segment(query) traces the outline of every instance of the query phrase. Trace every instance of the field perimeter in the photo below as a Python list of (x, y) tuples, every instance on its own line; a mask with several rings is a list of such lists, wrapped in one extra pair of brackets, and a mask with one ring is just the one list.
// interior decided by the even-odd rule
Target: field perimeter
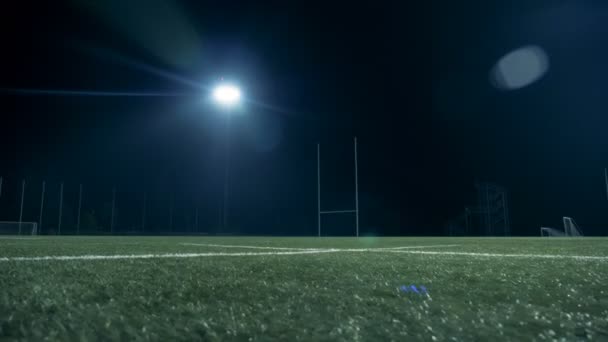
[(576, 340), (608, 341), (608, 239), (596, 238), (511, 238), (285, 238), (251, 237), (44, 237), (28, 238), (0, 237), (0, 340), (156, 340), (160, 341), (233, 340), (397, 341)]

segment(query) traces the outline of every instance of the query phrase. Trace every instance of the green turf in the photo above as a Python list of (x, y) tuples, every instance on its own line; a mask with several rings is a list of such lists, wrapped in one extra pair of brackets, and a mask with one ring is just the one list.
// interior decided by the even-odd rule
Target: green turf
[[(435, 255), (355, 251), (297, 255), (207, 256), (191, 258), (170, 258), (99, 260), (0, 261), (0, 340), (65, 341), (75, 340), (240, 341), (311, 341), (413, 341), (562, 340), (608, 340), (608, 260), (589, 260), (457, 255)], [(181, 245), (187, 243), (312, 248), (369, 248), (455, 244), (459, 246), (420, 250), (514, 254), (584, 255), (608, 257), (608, 239), (592, 238), (569, 239), (392, 238), (360, 238), (176, 237), (71, 237), (20, 240), (0, 238), (0, 258), (27, 256), (145, 254), (226, 252), (273, 252), (266, 250)], [(400, 292), (398, 286), (413, 284), (427, 287), (430, 297)]]

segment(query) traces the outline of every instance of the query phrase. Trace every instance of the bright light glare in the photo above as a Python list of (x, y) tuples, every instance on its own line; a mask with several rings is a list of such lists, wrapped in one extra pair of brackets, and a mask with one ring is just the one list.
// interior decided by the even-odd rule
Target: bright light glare
[(537, 81), (542, 78), (549, 68), (549, 59), (543, 48), (533, 45), (531, 46), (525, 46), (511, 52), (501, 58), (494, 67), (491, 72), (491, 79), (494, 86), (500, 89), (509, 90), (513, 90), (525, 87)]
[(238, 103), (241, 97), (240, 91), (237, 87), (230, 85), (220, 85), (215, 88), (213, 92), (213, 97), (216, 102), (222, 105), (229, 106), (234, 105)]

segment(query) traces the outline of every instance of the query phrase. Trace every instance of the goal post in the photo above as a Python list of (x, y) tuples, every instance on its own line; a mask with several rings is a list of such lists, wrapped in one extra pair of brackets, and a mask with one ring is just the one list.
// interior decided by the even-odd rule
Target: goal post
[(320, 144), (317, 144), (317, 208), (318, 230), (317, 235), (321, 238), (321, 219), (322, 215), (348, 214), (350, 215), (354, 214), (355, 218), (355, 236), (359, 238), (359, 198), (358, 175), (358, 162), (357, 139), (355, 136), (353, 140), (354, 144), (354, 174), (355, 180), (354, 189), (355, 209), (339, 210), (321, 210), (321, 171), (320, 148)]
[(38, 235), (38, 224), (35, 222), (26, 222), (4, 221), (0, 221), (0, 235)]

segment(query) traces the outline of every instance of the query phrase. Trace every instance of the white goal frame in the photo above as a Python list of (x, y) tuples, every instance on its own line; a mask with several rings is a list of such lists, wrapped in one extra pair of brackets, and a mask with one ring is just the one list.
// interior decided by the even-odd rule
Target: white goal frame
[(563, 217), (563, 221), (564, 229), (563, 231), (557, 229), (546, 227), (540, 227), (540, 237), (579, 237), (583, 236), (582, 231), (581, 233), (580, 228), (576, 223), (571, 217)]
[(541, 227), (540, 230), (540, 236), (543, 237), (564, 237), (565, 235), (565, 233), (560, 230), (548, 227)]
[(576, 223), (571, 217), (563, 217), (564, 229), (566, 236), (573, 237), (579, 237), (583, 235), (581, 231), (580, 232), (580, 228)]

